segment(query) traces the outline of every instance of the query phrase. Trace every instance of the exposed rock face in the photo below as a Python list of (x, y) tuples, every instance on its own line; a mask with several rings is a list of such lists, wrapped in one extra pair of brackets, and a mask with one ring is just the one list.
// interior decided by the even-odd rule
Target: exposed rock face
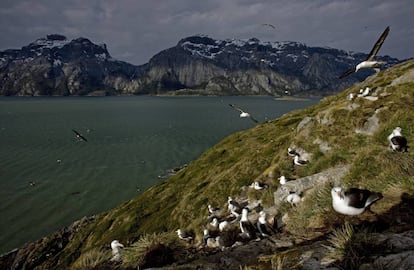
[(289, 192), (293, 191), (299, 194), (313, 188), (318, 187), (326, 183), (331, 182), (337, 184), (338, 180), (342, 178), (349, 170), (349, 166), (340, 166), (342, 167), (334, 168), (330, 169), (323, 172), (301, 178), (288, 182), (284, 185), (279, 188), (274, 194), (274, 203), (276, 209), (286, 200), (286, 198), (289, 194)]
[[(69, 41), (63, 36), (54, 34), (40, 39), (18, 50), (8, 50), (0, 52), (0, 95), (87, 95), (100, 90), (99, 94), (113, 95), (128, 94), (161, 94), (165, 93), (219, 95), (321, 95), (335, 92), (355, 82), (362, 80), (372, 72), (361, 71), (342, 80), (337, 79), (339, 74), (366, 58), (366, 54), (346, 52), (330, 48), (309, 47), (304, 44), (296, 42), (262, 42), (254, 38), (247, 40), (216, 40), (206, 36), (193, 36), (182, 39), (178, 44), (155, 55), (147, 64), (136, 66), (113, 59), (107, 51), (106, 45), (97, 45), (84, 38), (80, 38)], [(388, 63), (386, 67), (396, 64), (399, 60), (386, 56), (377, 58)]]
[[(300, 94), (322, 94), (331, 93), (366, 77), (370, 72), (364, 71), (344, 80), (338, 80), (338, 74), (366, 58), (365, 54), (347, 52), (329, 48), (321, 48), (309, 47), (299, 42), (262, 42), (254, 38), (247, 40), (217, 40), (204, 36), (193, 36), (181, 40), (178, 45), (162, 52), (153, 57), (150, 61), (149, 81), (151, 85), (141, 84), (143, 88), (139, 92), (154, 85), (154, 81), (158, 81), (157, 85), (157, 91), (162, 92), (176, 88), (197, 89), (199, 94), (283, 95)], [(399, 60), (388, 57), (379, 57), (391, 65), (395, 64)], [(194, 93), (194, 91), (184, 91), (184, 93)]]

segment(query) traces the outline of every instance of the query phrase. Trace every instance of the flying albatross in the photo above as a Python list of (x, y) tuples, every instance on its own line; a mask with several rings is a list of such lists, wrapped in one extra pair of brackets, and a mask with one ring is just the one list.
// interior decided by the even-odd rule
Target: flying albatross
[(372, 49), (367, 58), (365, 61), (363, 61), (354, 67), (348, 70), (339, 77), (341, 79), (355, 72), (357, 72), (362, 68), (377, 68), (386, 63), (382, 61), (375, 61), (374, 58), (380, 49), (388, 34), (390, 30), (390, 27), (388, 26), (379, 38)]
[(258, 123), (258, 120), (257, 120), (250, 115), (249, 113), (245, 112), (241, 109), (232, 104), (229, 104), (229, 106), (236, 110), (240, 112), (240, 117), (243, 118), (250, 118), (253, 122)]
[(76, 134), (76, 138), (80, 141), (84, 141), (87, 142), (87, 139), (81, 134), (77, 131), (73, 129), (71, 130)]
[(273, 25), (268, 23), (263, 23), (262, 26), (266, 26), (270, 27), (274, 29), (275, 29), (277, 28)]
[(347, 215), (358, 215), (364, 212), (364, 210), (375, 202), (383, 197), (381, 193), (372, 192), (368, 190), (355, 188), (351, 188), (345, 191), (340, 187), (334, 187), (331, 191), (332, 201), (332, 205), (335, 211), (342, 214)]

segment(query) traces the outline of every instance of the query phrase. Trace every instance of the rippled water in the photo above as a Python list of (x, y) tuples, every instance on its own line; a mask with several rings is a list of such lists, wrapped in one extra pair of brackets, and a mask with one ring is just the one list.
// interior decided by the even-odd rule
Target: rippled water
[[(0, 254), (48, 234), (82, 217), (108, 210), (138, 195), (143, 191), (161, 181), (157, 176), (165, 174), (165, 170), (190, 162), (203, 152), (226, 136), (234, 132), (252, 127), (254, 123), (246, 119), (240, 119), (237, 112), (229, 107), (227, 103), (234, 103), (249, 112), (260, 121), (276, 118), (289, 111), (315, 104), (319, 99), (304, 101), (276, 101), (270, 97), (139, 97), (30, 97), (0, 97)], [(80, 142), (75, 139), (72, 129), (79, 131), (87, 138), (89, 142)]]

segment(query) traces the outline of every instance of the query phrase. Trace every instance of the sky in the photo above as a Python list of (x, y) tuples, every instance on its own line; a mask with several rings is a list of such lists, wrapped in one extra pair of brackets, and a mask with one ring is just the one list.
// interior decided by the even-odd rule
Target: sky
[[(175, 46), (180, 39), (197, 34), (203, 34), (215, 39), (248, 39), (254, 37), (266, 42), (281, 41), (299, 41), (311, 46), (330, 47), (340, 49), (368, 53), (384, 29), (390, 25), (391, 31), (378, 54), (404, 59), (414, 57), (414, 0), (247, 0), (91, 0), (0, 0), (0, 50), (18, 49), (38, 39), (54, 33), (65, 35), (69, 39), (84, 37), (98, 44), (105, 43), (112, 57), (124, 61), (137, 65), (147, 63), (152, 56), (165, 49)], [(275, 28), (270, 27), (262, 24), (272, 24)]]

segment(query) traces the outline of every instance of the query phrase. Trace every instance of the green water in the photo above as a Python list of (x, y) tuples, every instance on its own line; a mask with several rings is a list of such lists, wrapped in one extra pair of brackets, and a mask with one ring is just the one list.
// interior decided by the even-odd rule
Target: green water
[[(249, 112), (261, 122), (267, 119), (274, 119), (291, 110), (303, 108), (316, 103), (318, 99), (303, 101), (276, 101), (269, 97), (141, 97), (4, 97), (0, 98), (0, 254), (29, 242), (38, 239), (84, 216), (88, 216), (108, 210), (138, 195), (150, 187), (162, 181), (158, 176), (164, 175), (166, 170), (190, 162), (226, 136), (234, 132), (252, 127), (254, 123), (247, 119), (238, 118), (238, 113), (229, 107), (227, 103), (234, 103)], [(79, 131), (87, 138), (89, 142), (80, 142), (75, 139), (72, 129)], [(36, 185), (30, 186), (31, 180)]]

